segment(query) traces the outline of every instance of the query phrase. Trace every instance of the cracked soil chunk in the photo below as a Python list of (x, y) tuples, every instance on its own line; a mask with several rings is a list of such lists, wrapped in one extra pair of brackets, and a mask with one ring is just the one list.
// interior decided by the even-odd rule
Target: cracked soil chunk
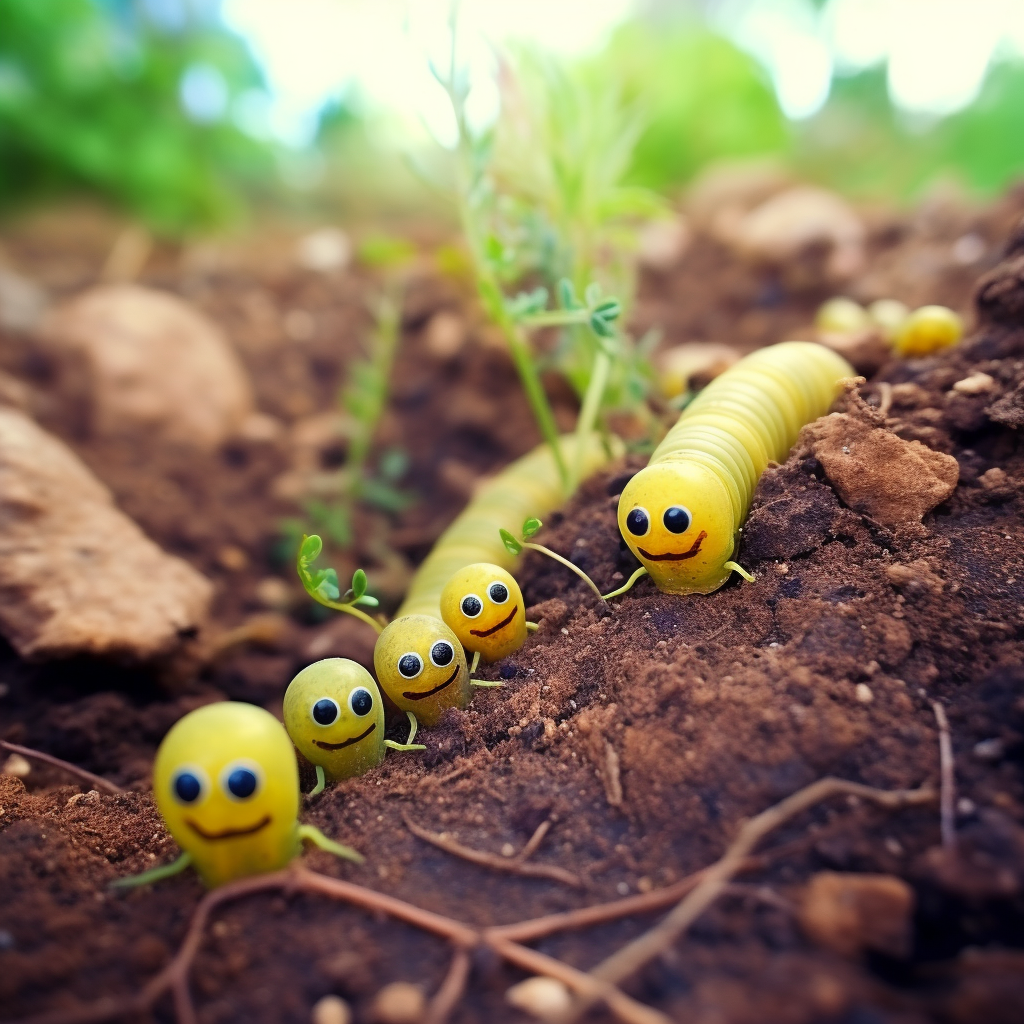
[(89, 379), (93, 431), (100, 436), (112, 436), (141, 429), (158, 434), (162, 439), (213, 449), (233, 434), (252, 411), (253, 399), (246, 371), (217, 326), (174, 295), (132, 285), (96, 288), (80, 295), (48, 317), (42, 329), (49, 344), (84, 359)]
[(930, 449), (918, 441), (907, 441), (889, 431), (848, 413), (833, 413), (806, 427), (802, 433), (838, 494), (847, 505), (887, 527), (922, 521), (924, 514), (952, 496), (958, 482), (959, 466), (953, 457)]
[(183, 561), (164, 552), (115, 506), (109, 492), (65, 445), (17, 411), (0, 409), (0, 630), (23, 657), (55, 657), (81, 653), (148, 659), (175, 647), (182, 632), (196, 627), (205, 617), (212, 590), (210, 582)]

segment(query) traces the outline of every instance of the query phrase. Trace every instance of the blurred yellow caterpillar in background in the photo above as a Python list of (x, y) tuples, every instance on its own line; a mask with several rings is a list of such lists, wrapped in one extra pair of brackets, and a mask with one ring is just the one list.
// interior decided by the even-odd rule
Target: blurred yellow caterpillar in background
[(722, 586), (734, 570), (746, 575), (731, 559), (758, 481), (769, 460), (783, 462), (803, 426), (828, 411), (842, 379), (855, 373), (844, 359), (823, 346), (808, 342), (786, 342), (753, 352), (715, 379), (691, 402), (653, 454), (647, 467), (635, 475), (624, 488), (618, 506), (618, 526), (623, 537), (661, 591), (677, 594), (710, 593)]

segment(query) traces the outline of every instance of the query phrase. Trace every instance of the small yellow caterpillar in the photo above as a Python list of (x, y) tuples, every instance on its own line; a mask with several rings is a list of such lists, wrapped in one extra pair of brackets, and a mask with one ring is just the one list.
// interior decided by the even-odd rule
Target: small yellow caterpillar
[[(402, 658), (412, 655), (425, 667), (424, 653), (434, 641), (459, 644), (457, 661), (465, 661), (457, 633), (442, 621), (432, 630), (427, 628), (431, 619), (442, 620), (441, 593), (457, 573), (477, 563), (488, 563), (501, 571), (513, 568), (516, 559), (501, 542), (500, 529), (517, 533), (526, 517), (546, 515), (563, 503), (564, 494), (552, 451), (545, 443), (513, 463), (481, 487), (465, 509), (444, 532), (415, 575), (395, 620), (382, 632), (375, 647), (374, 658), (379, 684), (398, 706), (418, 714), (429, 726), (448, 706), (465, 707), (472, 693), (466, 671), (465, 686), (456, 678), (430, 699), (430, 706), (409, 704), (409, 676), (401, 664)], [(595, 472), (621, 452), (621, 443), (613, 437), (608, 444), (595, 435), (591, 438), (582, 456), (581, 479)], [(567, 459), (575, 455), (576, 438), (567, 435), (560, 440)], [(509, 585), (509, 594), (521, 602), (521, 595)]]
[(784, 342), (750, 354), (710, 383), (686, 409), (653, 454), (647, 467), (635, 475), (624, 488), (618, 506), (618, 525), (623, 538), (662, 591), (675, 594), (710, 593), (722, 586), (738, 566), (729, 560), (735, 549), (737, 533), (745, 519), (757, 483), (769, 460), (784, 461), (802, 426), (826, 412), (836, 396), (839, 381), (855, 372), (844, 359), (823, 346), (808, 342)]

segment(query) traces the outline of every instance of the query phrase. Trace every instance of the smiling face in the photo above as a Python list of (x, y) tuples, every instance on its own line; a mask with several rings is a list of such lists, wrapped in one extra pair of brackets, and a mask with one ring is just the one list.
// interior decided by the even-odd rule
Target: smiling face
[(442, 617), (466, 650), (479, 651), (484, 662), (492, 662), (505, 657), (521, 647), (527, 637), (524, 601), (518, 584), (508, 571), (489, 563), (474, 563), (455, 573), (442, 592), (440, 602)]
[(374, 652), (374, 664), (381, 687), (400, 709), (413, 712), (424, 725), (432, 726), (448, 707), (466, 707), (472, 695), (465, 653), (456, 635), (440, 619), (424, 615), (411, 615), (397, 619), (384, 629), (377, 641)]
[(292, 745), (282, 725), (266, 711), (253, 705), (224, 701), (199, 708), (175, 723), (157, 751), (153, 774), (154, 800), (178, 846), (192, 855), (194, 866), (210, 888), (235, 878), (280, 869), (298, 853), (297, 818), (299, 806), (298, 770)]
[(645, 567), (660, 590), (673, 594), (709, 593), (718, 588), (730, 576), (723, 563), (732, 556), (735, 528), (729, 492), (713, 473), (699, 465), (683, 462), (667, 462), (651, 465), (634, 476), (622, 491), (618, 507), (618, 523), (621, 534), (630, 548)]
[(356, 776), (379, 764), (385, 755), (383, 702), (373, 678), (362, 666), (348, 659), (333, 658), (320, 661), (302, 670), (290, 683), (285, 694), (283, 710), (285, 726), (296, 747), (312, 763), (322, 766), (327, 777), (334, 780)]

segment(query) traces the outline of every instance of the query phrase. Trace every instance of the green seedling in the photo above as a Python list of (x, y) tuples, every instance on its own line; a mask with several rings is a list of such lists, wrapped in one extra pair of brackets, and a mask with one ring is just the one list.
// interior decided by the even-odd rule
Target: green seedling
[(296, 571), (305, 590), (312, 599), (325, 607), (352, 615), (372, 626), (379, 635), (385, 626), (362, 610), (359, 605), (376, 608), (379, 603), (376, 598), (367, 593), (367, 576), (361, 568), (353, 573), (350, 587), (342, 595), (336, 570), (332, 568), (314, 569), (312, 564), (320, 554), (323, 548), (321, 537), (314, 535), (303, 535), (296, 561)]

